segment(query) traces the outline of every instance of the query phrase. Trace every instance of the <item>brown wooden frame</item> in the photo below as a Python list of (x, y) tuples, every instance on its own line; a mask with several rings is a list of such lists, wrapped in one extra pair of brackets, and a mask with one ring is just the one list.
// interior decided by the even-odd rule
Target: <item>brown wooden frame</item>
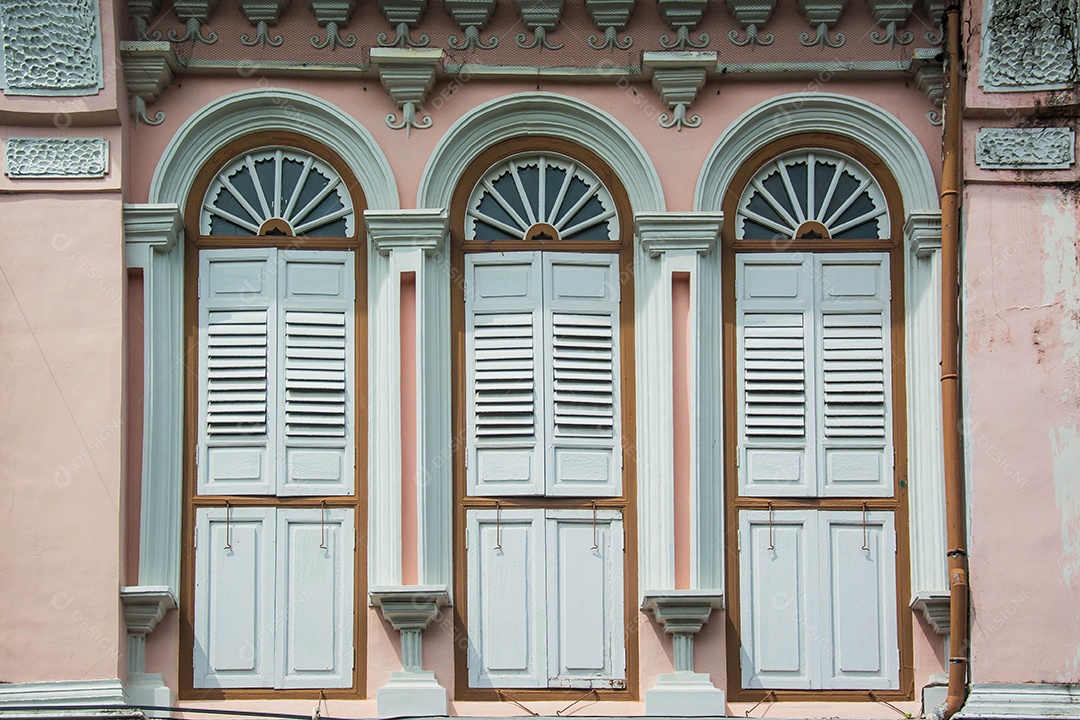
[[(455, 669), (455, 700), (498, 701), (505, 699), (572, 702), (590, 694), (601, 700), (639, 700), (638, 656), (637, 557), (635, 378), (634, 349), (633, 218), (629, 200), (621, 181), (600, 157), (584, 148), (557, 138), (531, 135), (506, 141), (480, 154), (462, 175), (451, 201), (451, 305), (453, 465), (455, 509), (453, 534)], [(622, 496), (594, 499), (598, 509), (622, 510), (625, 541), (624, 566), (624, 624), (627, 679), (625, 688), (585, 690), (578, 688), (518, 689), (469, 688), (468, 681), (468, 592), (466, 550), (464, 546), (467, 510), (495, 508), (496, 500), (504, 508), (563, 508), (592, 509), (593, 498), (508, 497), (504, 498), (467, 496), (465, 476), (465, 398), (464, 394), (465, 348), (464, 293), (460, 291), (464, 277), (464, 257), (467, 252), (539, 251), (619, 253), (620, 292), (620, 329), (622, 429)], [(586, 165), (603, 182), (615, 201), (619, 223), (618, 241), (513, 240), (464, 241), (465, 206), (476, 183), (492, 166), (511, 157), (529, 152), (562, 154)]]
[[(363, 210), (367, 206), (361, 186), (344, 160), (330, 149), (302, 135), (284, 131), (255, 133), (230, 143), (215, 152), (199, 172), (188, 195), (185, 208), (184, 329), (184, 432), (182, 538), (194, 539), (196, 509), (210, 507), (267, 507), (320, 508), (325, 501), (326, 507), (354, 509), (356, 541), (354, 573), (353, 683), (351, 688), (305, 689), (241, 688), (193, 688), (194, 554), (193, 542), (182, 542), (181, 570), (179, 700), (284, 699), (362, 699), (366, 698), (367, 641), (367, 504), (366, 481), (367, 455), (367, 262)], [(348, 496), (301, 497), (198, 495), (194, 468), (198, 414), (198, 254), (202, 249), (251, 248), (354, 250), (356, 291), (354, 307), (355, 359), (354, 395), (355, 399), (354, 436), (355, 458), (354, 493)], [(226, 163), (249, 151), (276, 147), (293, 148), (311, 153), (328, 163), (341, 177), (352, 198), (354, 213), (354, 234), (348, 238), (312, 238), (281, 236), (205, 236), (200, 234), (201, 207), (209, 184)]]
[[(723, 285), (723, 350), (725, 399), (724, 464), (726, 507), (726, 613), (728, 697), (733, 702), (760, 702), (770, 697), (779, 701), (905, 701), (915, 699), (912, 612), (902, 600), (910, 595), (910, 549), (907, 485), (907, 433), (905, 373), (903, 202), (899, 186), (883, 162), (867, 148), (849, 139), (828, 133), (808, 133), (787, 137), (767, 145), (751, 155), (733, 178), (723, 203), (724, 217), (735, 219), (738, 201), (752, 177), (766, 162), (795, 149), (827, 149), (845, 154), (861, 162), (881, 185), (889, 209), (890, 223), (888, 239), (851, 240), (847, 239), (787, 240), (780, 246), (773, 240), (736, 240), (734, 222), (726, 223), (721, 232)], [(893, 494), (892, 498), (753, 498), (739, 496), (737, 468), (737, 424), (739, 395), (737, 385), (736, 356), (735, 257), (737, 253), (801, 252), (888, 252), (890, 260), (892, 363), (892, 411), (894, 459)], [(753, 509), (828, 509), (859, 510), (865, 504), (867, 509), (894, 511), (897, 540), (896, 567), (897, 617), (900, 658), (899, 690), (840, 690), (742, 689), (740, 615), (740, 583), (738, 541), (738, 511)]]

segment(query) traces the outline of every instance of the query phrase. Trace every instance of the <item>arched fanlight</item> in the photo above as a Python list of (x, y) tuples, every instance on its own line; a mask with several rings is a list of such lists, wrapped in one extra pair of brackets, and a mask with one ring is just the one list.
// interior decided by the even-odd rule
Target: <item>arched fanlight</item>
[(202, 235), (249, 236), (253, 235), (282, 236), (350, 237), (354, 231), (354, 214), (351, 197), (339, 173), (327, 163), (304, 151), (290, 148), (266, 148), (247, 153), (228, 163), (211, 182), (204, 198), (200, 220), (200, 231)]
[(466, 210), (465, 235), (467, 240), (618, 240), (619, 228), (614, 200), (608, 190), (594, 173), (579, 162), (561, 155), (533, 153), (512, 158), (495, 165), (484, 174), (471, 193)]
[(756, 172), (744, 190), (737, 207), (735, 232), (738, 239), (812, 239), (825, 238), (848, 239), (888, 239), (890, 231), (888, 206), (880, 186), (868, 170), (856, 160), (836, 152), (823, 150), (797, 150), (771, 160)]

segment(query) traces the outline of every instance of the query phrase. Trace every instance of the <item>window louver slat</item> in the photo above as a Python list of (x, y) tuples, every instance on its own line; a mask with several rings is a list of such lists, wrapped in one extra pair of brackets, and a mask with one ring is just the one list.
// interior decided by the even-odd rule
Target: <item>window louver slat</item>
[(743, 337), (744, 383), (744, 411), (745, 433), (747, 437), (786, 438), (804, 437), (806, 420), (805, 355), (803, 318), (802, 314), (747, 314)]
[(293, 437), (346, 437), (346, 318), (343, 312), (313, 312), (285, 311), (285, 407), (286, 435)]
[(879, 313), (851, 313), (847, 314), (826, 314), (823, 318), (822, 348), (825, 430), (826, 437), (866, 437), (883, 438), (886, 434), (886, 374), (882, 320)]
[(207, 340), (207, 412), (206, 431), (208, 435), (217, 437), (266, 435), (267, 429), (267, 320), (265, 312), (211, 312), (208, 317)]
[(535, 436), (535, 349), (532, 314), (523, 313), (511, 315), (476, 315), (475, 320), (475, 369), (475, 414), (476, 436), (488, 440), (511, 439), (518, 441)]
[(614, 419), (614, 385), (613, 362), (614, 354), (612, 320), (608, 315), (580, 315), (555, 313), (552, 320), (553, 344), (553, 378), (554, 424), (556, 435), (564, 436), (613, 437)]

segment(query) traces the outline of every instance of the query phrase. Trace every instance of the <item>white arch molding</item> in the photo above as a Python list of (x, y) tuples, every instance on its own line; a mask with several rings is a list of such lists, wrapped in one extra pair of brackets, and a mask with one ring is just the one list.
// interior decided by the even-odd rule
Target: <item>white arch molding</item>
[[(178, 130), (162, 153), (150, 184), (147, 205), (125, 205), (125, 240), (128, 266), (144, 269), (144, 315), (147, 329), (144, 341), (145, 386), (139, 586), (164, 586), (179, 598), (182, 435), (181, 422), (183, 403), (182, 357), (183, 213), (195, 177), (212, 155), (228, 143), (256, 132), (280, 130), (294, 132), (324, 144), (342, 158), (361, 185), (368, 209), (396, 210), (399, 206), (397, 186), (387, 159), (368, 130), (335, 105), (308, 93), (278, 88), (244, 90), (216, 99), (192, 115)], [(198, 223), (198, 218), (187, 218), (188, 223)]]
[(771, 142), (800, 133), (827, 132), (857, 141), (879, 157), (898, 183), (904, 207), (905, 273), (906, 377), (908, 421), (908, 482), (911, 534), (911, 562), (912, 592), (915, 597), (947, 596), (943, 480), (938, 373), (940, 356), (940, 206), (937, 186), (927, 153), (911, 131), (893, 115), (868, 101), (848, 96), (825, 93), (794, 93), (771, 98), (746, 111), (720, 136), (707, 157), (696, 186), (694, 208), (700, 211), (720, 211), (734, 176), (753, 154)]

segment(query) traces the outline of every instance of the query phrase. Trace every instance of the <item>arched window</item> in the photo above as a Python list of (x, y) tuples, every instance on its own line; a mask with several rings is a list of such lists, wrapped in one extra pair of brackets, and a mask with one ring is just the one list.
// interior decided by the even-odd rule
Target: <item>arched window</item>
[(634, 579), (623, 549), (632, 541), (633, 433), (633, 294), (629, 204), (621, 184), (601, 160), (583, 148), (552, 139), (530, 138), (506, 142), (480, 155), (464, 174), (451, 207), (453, 276), (462, 278), (453, 291), (455, 425), (464, 442), (455, 447), (456, 496), (461, 530), (456, 611), (469, 648), (460, 659), (460, 699), (495, 699), (499, 688), (540, 690), (586, 687), (623, 698), (636, 673), (636, 646), (625, 638), (635, 606), (629, 594)]
[(728, 620), (732, 624), (729, 677), (732, 699), (747, 700), (810, 690), (853, 698), (903, 696), (911, 681), (911, 620), (899, 603), (908, 594), (905, 474), (903, 288), (899, 219), (905, 216), (895, 182), (877, 159), (858, 144), (825, 134), (791, 137), (761, 149), (735, 174), (724, 211), (735, 221), (723, 230), (726, 296), (725, 386), (733, 408), (726, 450), (729, 538), (729, 556), (738, 560), (728, 577)]
[(199, 173), (188, 196), (187, 217), (192, 218), (185, 247), (187, 353), (185, 443), (185, 537), (194, 540), (183, 561), (184, 656), (181, 660), (181, 695), (205, 698), (267, 697), (280, 690), (312, 688), (334, 697), (360, 697), (357, 653), (362, 646), (363, 578), (357, 571), (356, 533), (363, 530), (361, 464), (365, 439), (363, 333), (366, 263), (359, 225), (365, 200), (343, 161), (326, 148), (293, 133), (278, 132), (244, 138), (218, 150)]

